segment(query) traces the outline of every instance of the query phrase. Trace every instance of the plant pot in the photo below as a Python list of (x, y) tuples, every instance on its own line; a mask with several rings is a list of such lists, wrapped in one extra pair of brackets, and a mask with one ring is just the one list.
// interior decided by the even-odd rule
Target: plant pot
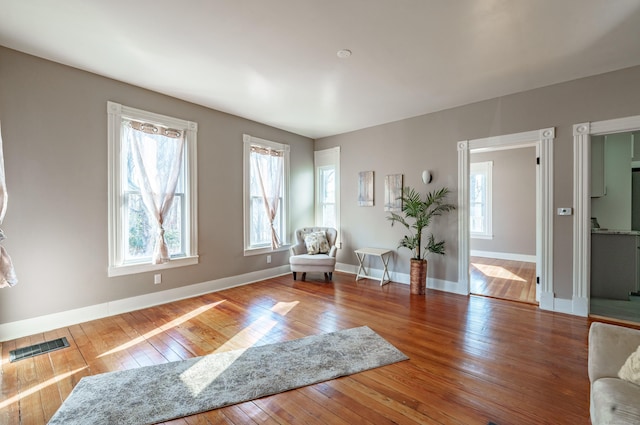
[(427, 263), (427, 261), (423, 259), (421, 260), (411, 259), (410, 272), (410, 293), (418, 295), (424, 295), (426, 291)]

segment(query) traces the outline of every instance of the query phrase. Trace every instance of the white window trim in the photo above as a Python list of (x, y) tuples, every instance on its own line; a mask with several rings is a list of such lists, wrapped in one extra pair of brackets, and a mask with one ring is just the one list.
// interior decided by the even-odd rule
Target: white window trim
[(485, 209), (486, 223), (485, 232), (470, 232), (470, 237), (474, 239), (484, 239), (489, 240), (493, 239), (492, 228), (492, 173), (493, 161), (487, 161), (483, 162), (470, 163), (470, 175), (475, 172), (484, 174), (486, 177), (486, 202)]
[[(289, 220), (290, 216), (289, 211), (290, 187), (290, 145), (279, 143), (255, 137), (247, 134), (243, 134), (243, 212), (244, 234), (244, 256), (250, 256), (274, 252), (284, 251), (288, 250), (290, 245), (288, 241), (290, 225)], [(284, 159), (284, 197), (281, 214), (285, 228), (282, 233), (283, 239), (279, 248), (273, 249), (270, 247), (250, 248), (250, 220), (249, 201), (250, 191), (249, 187), (250, 177), (250, 149), (252, 144), (256, 144), (269, 147), (276, 150), (281, 150), (285, 152)]]
[[(108, 117), (108, 245), (109, 257), (108, 276), (113, 277), (198, 264), (197, 238), (197, 123), (140, 110), (109, 101), (107, 105)], [(187, 247), (187, 256), (174, 259), (164, 264), (138, 263), (124, 264), (123, 246), (118, 242), (118, 236), (122, 231), (122, 220), (120, 214), (121, 173), (120, 161), (121, 123), (123, 117), (175, 128), (183, 129), (186, 133), (186, 142), (185, 153), (188, 159), (185, 163), (187, 167), (186, 172), (188, 188), (185, 194), (185, 208), (184, 215), (189, 218), (190, 230), (186, 235), (185, 247)]]
[(321, 225), (320, 221), (321, 213), (321, 204), (319, 201), (320, 192), (319, 187), (320, 183), (318, 177), (319, 169), (331, 165), (335, 167), (335, 175), (336, 185), (335, 189), (336, 225), (337, 231), (336, 246), (341, 247), (341, 233), (340, 228), (341, 224), (340, 219), (340, 162), (340, 147), (335, 147), (314, 152), (315, 184), (315, 221), (316, 225)]

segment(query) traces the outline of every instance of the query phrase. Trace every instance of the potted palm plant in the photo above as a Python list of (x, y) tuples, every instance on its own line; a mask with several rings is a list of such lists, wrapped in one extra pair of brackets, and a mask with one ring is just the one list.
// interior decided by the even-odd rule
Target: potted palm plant
[(424, 294), (426, 286), (427, 266), (426, 256), (431, 253), (445, 255), (445, 240), (437, 241), (432, 233), (424, 240), (423, 233), (430, 225), (433, 218), (455, 209), (455, 205), (445, 202), (449, 191), (446, 187), (427, 193), (424, 200), (419, 192), (410, 187), (403, 187), (401, 196), (402, 204), (402, 214), (391, 212), (387, 219), (391, 221), (392, 226), (396, 223), (403, 225), (410, 233), (400, 240), (398, 248), (403, 247), (409, 249), (412, 253), (410, 275), (410, 294)]

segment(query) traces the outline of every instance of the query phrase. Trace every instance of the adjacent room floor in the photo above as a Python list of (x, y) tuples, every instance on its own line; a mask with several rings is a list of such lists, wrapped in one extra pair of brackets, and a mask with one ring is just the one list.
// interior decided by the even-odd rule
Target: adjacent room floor
[(472, 294), (532, 304), (537, 304), (536, 299), (536, 264), (531, 262), (527, 262), (480, 257), (472, 256), (470, 259), (470, 289)]
[(590, 315), (605, 318), (638, 324), (640, 324), (640, 300), (627, 301), (623, 300), (617, 300), (594, 298), (590, 298)]

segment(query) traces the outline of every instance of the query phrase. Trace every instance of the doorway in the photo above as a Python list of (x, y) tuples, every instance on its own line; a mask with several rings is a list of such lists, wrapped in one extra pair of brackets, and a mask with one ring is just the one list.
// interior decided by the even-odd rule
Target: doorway
[(552, 143), (555, 137), (555, 128), (544, 129), (501, 136), (458, 142), (458, 221), (459, 225), (458, 246), (458, 259), (459, 293), (470, 294), (470, 267), (471, 263), (470, 246), (470, 162), (471, 152), (478, 152), (531, 146), (535, 148), (537, 162), (536, 173), (535, 198), (536, 222), (535, 226), (536, 250), (536, 293), (540, 308), (548, 310), (555, 310), (553, 289), (552, 251), (553, 229), (553, 186), (552, 182), (553, 168), (553, 154)]
[[(603, 310), (597, 299), (591, 300), (591, 272), (592, 262), (591, 253), (592, 249), (591, 194), (592, 167), (592, 152), (591, 141), (599, 136), (640, 131), (640, 115), (629, 117), (595, 122), (576, 124), (573, 129), (574, 137), (574, 196), (575, 216), (573, 234), (573, 268), (574, 272), (573, 281), (573, 313), (586, 317), (599, 311), (603, 316), (614, 318), (614, 314), (618, 315), (627, 313), (618, 311), (618, 313), (611, 309)], [(620, 320), (632, 320), (626, 317)]]
[(471, 294), (533, 304), (537, 304), (536, 271), (538, 267), (536, 253), (536, 224), (537, 220), (536, 197), (536, 184), (537, 154), (535, 144), (526, 145), (521, 144), (514, 146), (503, 145), (498, 149), (470, 150), (470, 201), (469, 205), (470, 223), (470, 290)]

